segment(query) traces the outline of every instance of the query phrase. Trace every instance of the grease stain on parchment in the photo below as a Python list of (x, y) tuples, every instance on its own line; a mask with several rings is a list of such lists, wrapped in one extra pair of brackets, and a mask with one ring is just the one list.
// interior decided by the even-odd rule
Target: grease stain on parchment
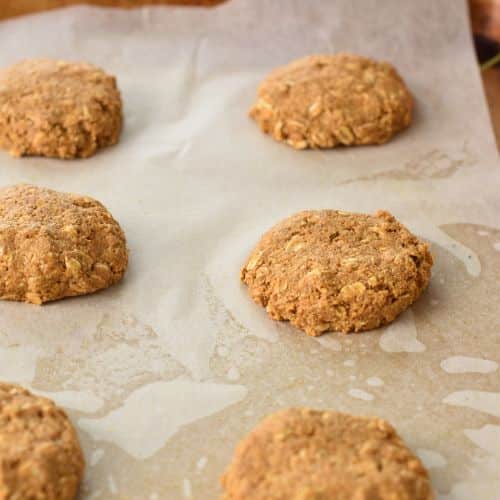
[(425, 345), (417, 339), (417, 331), (412, 311), (409, 309), (404, 312), (391, 324), (383, 328), (383, 332), (379, 340), (379, 344), (382, 350), (393, 353), (396, 352), (405, 352), (414, 353), (426, 351)]
[(152, 456), (164, 446), (168, 440), (182, 427), (197, 420), (214, 414), (244, 399), (248, 392), (244, 386), (194, 382), (186, 380), (173, 380), (168, 382), (160, 381), (145, 385), (133, 392), (120, 407), (101, 418), (82, 418), (78, 420), (79, 427), (90, 434), (95, 440), (113, 443), (138, 460), (143, 460)]
[(209, 313), (210, 320), (216, 332), (215, 348), (210, 355), (209, 365), (212, 373), (224, 377), (229, 381), (235, 381), (242, 377), (247, 369), (253, 369), (269, 361), (271, 353), (269, 342), (254, 335), (234, 317), (218, 296), (209, 277), (205, 275), (203, 282), (204, 291)]
[(46, 354), (38, 360), (36, 377), (34, 387), (41, 390), (88, 391), (113, 406), (119, 405), (130, 392), (146, 383), (161, 379), (168, 380), (187, 373), (186, 369), (172, 357), (154, 331), (131, 316), (121, 317), (117, 314), (103, 314), (94, 332), (78, 339), (61, 348)]
[(116, 481), (112, 475), (108, 475), (107, 479), (108, 483), (108, 488), (110, 492), (110, 493), (114, 495), (118, 493), (119, 490), (117, 485)]
[(8, 347), (0, 347), (0, 380), (13, 383), (24, 384), (30, 384), (35, 377), (36, 365), (40, 352), (36, 347), (28, 346), (15, 345)]
[(353, 388), (348, 390), (348, 394), (352, 397), (356, 399), (358, 399), (366, 401), (370, 401), (374, 399), (374, 398), (373, 394), (367, 392), (361, 389), (357, 388)]
[(465, 373), (483, 373), (483, 374), (495, 372), (498, 368), (498, 364), (497, 362), (485, 359), (466, 356), (453, 356), (441, 361), (440, 365), (443, 370), (448, 373), (462, 374)]
[(441, 468), (446, 466), (448, 462), (440, 453), (434, 450), (422, 448), (418, 448), (416, 451), (417, 455), (428, 469), (437, 468)]
[(466, 477), (454, 483), (449, 493), (437, 495), (437, 500), (481, 500), (479, 499), (492, 500), (497, 499), (500, 488), (500, 479), (498, 479), (498, 459), (490, 456), (475, 459), (472, 465), (468, 468)]
[(182, 489), (184, 498), (188, 498), (188, 499), (192, 498), (192, 486), (190, 480), (186, 478), (184, 478), (182, 484)]
[(40, 396), (42, 396), (52, 400), (58, 405), (68, 409), (74, 410), (87, 413), (94, 413), (99, 411), (103, 407), (105, 403), (103, 399), (88, 391), (77, 390), (57, 391), (51, 392), (30, 388), (32, 392)]
[(443, 399), (443, 403), (450, 405), (464, 407), (472, 409), (498, 417), (500, 417), (500, 393), (475, 390), (464, 390), (460, 391), (457, 391), (450, 394)]
[(500, 458), (500, 426), (488, 424), (478, 429), (465, 429), (464, 434), (475, 444), (480, 448), (485, 451)]
[(88, 460), (89, 461), (89, 465), (90, 467), (94, 467), (101, 461), (105, 454), (105, 450), (101, 448), (97, 448), (92, 451)]
[(421, 218), (412, 220), (411, 228), (413, 232), (426, 239), (436, 244), (449, 252), (463, 263), (469, 275), (475, 277), (479, 277), (482, 268), (480, 259), (476, 252), (466, 245), (449, 236), (442, 228), (430, 223), (422, 217)]
[(323, 335), (318, 337), (312, 337), (317, 342), (323, 347), (334, 352), (338, 352), (342, 351), (342, 345), (340, 341), (334, 338), (332, 334)]
[(477, 159), (468, 151), (467, 143), (464, 143), (461, 151), (456, 154), (444, 152), (438, 149), (434, 149), (421, 154), (415, 158), (407, 161), (402, 168), (379, 172), (369, 175), (347, 180), (338, 184), (343, 185), (351, 184), (355, 182), (362, 182), (387, 179), (396, 180), (405, 180), (442, 179), (452, 176), (459, 168), (473, 166)]
[(208, 462), (208, 460), (206, 456), (201, 456), (196, 463), (196, 470), (199, 472), (201, 472), (206, 466)]
[(366, 383), (370, 386), (375, 387), (380, 387), (384, 385), (384, 381), (381, 378), (374, 376), (366, 379)]

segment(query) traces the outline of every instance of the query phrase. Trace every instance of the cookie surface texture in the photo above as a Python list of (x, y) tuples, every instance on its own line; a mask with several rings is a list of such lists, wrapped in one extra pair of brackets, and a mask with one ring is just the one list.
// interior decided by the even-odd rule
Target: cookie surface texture
[(237, 446), (233, 459), (221, 479), (224, 491), (222, 500), (426, 500), (434, 499), (428, 474), (421, 463), (406, 446), (389, 423), (378, 418), (358, 417), (331, 411), (318, 411), (305, 408), (292, 408), (268, 416)]
[(409, 126), (412, 118), (413, 99), (403, 80), (390, 64), (351, 54), (315, 55), (297, 60), (275, 70), (259, 85), (256, 104), (250, 109), (250, 115), (263, 131), (278, 141), (282, 141), (297, 149), (316, 148), (332, 148), (342, 144), (347, 146), (385, 143), (399, 131)]
[(253, 300), (264, 307), (273, 319), (289, 321), (310, 335), (317, 336), (328, 331), (355, 332), (376, 328), (392, 321), (418, 298), (429, 282), (432, 263), (432, 257), (426, 244), (415, 237), (388, 212), (379, 211), (374, 216), (331, 210), (300, 212), (280, 222), (264, 234), (240, 272), (240, 278), (247, 286)]
[(39, 500), (71, 500), (75, 498), (84, 473), (84, 459), (77, 435), (66, 414), (51, 401), (45, 398), (39, 397), (18, 386), (0, 382), (0, 500), (22, 499)]
[(0, 147), (9, 151), (14, 156), (33, 155), (68, 159), (90, 157), (100, 148), (117, 143), (122, 126), (122, 102), (115, 78), (97, 67), (87, 63), (78, 63), (46, 59), (24, 60), (0, 72)]
[(0, 299), (23, 301), (39, 304), (65, 297), (87, 294), (110, 286), (121, 279), (127, 267), (128, 257), (125, 236), (119, 225), (101, 203), (89, 197), (59, 192), (30, 185), (17, 185), (0, 190)]

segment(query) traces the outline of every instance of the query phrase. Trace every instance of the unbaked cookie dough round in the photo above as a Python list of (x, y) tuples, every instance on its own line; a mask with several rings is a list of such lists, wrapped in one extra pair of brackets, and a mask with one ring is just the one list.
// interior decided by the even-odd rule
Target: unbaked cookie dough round
[(413, 99), (401, 77), (389, 63), (376, 61), (356, 55), (342, 53), (334, 55), (314, 55), (294, 61), (273, 71), (259, 86), (257, 101), (250, 111), (250, 115), (263, 131), (278, 141), (282, 141), (297, 149), (314, 148), (331, 148), (341, 145), (383, 144), (411, 123)]
[(74, 500), (84, 473), (84, 458), (75, 430), (65, 413), (51, 401), (45, 398), (36, 396), (18, 386), (0, 382), (0, 499)]
[(0, 189), (0, 299), (23, 301), (39, 304), (65, 297), (87, 294), (109, 287), (121, 279), (127, 269), (128, 255), (124, 233), (107, 209), (99, 202), (89, 197), (59, 192), (30, 185), (18, 185)]
[(360, 417), (329, 411), (317, 411), (305, 408), (293, 408), (273, 414), (264, 419), (238, 446), (232, 461), (220, 480), (224, 489), (223, 500), (341, 500), (367, 499), (388, 500), (400, 499), (430, 500), (434, 498), (429, 477), (421, 462), (406, 446), (389, 423), (377, 418)]
[(122, 125), (122, 106), (120, 93), (117, 87), (115, 77), (107, 74), (99, 68), (90, 64), (81, 62), (70, 62), (47, 59), (36, 59), (23, 61), (0, 72), (0, 147), (6, 149), (14, 156), (33, 155), (68, 159), (89, 157), (95, 153), (97, 149), (117, 143)]
[(240, 278), (246, 284), (254, 301), (263, 306), (273, 319), (289, 321), (309, 335), (317, 336), (328, 331), (355, 332), (372, 329), (391, 322), (418, 298), (429, 282), (433, 260), (427, 245), (415, 237), (388, 212), (380, 211), (373, 216), (332, 210), (312, 210), (298, 213), (282, 221), (265, 233), (241, 270)]

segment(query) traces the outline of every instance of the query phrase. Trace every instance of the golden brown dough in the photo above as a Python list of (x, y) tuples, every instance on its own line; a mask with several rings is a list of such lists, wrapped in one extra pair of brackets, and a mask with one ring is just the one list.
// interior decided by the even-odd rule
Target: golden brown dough
[(39, 304), (65, 297), (87, 294), (110, 286), (121, 279), (127, 268), (128, 256), (124, 232), (102, 204), (89, 197), (59, 192), (30, 185), (18, 185), (0, 190), (0, 299), (23, 301)]
[(389, 213), (380, 210), (374, 216), (331, 210), (302, 211), (282, 221), (265, 233), (249, 257), (240, 274), (241, 280), (246, 284), (254, 301), (266, 308), (269, 315), (275, 320), (287, 320), (310, 335), (317, 336), (327, 331), (357, 332), (375, 328), (391, 322), (420, 296), (430, 280), (432, 261), (427, 245), (416, 238)]
[(122, 106), (120, 93), (117, 87), (115, 77), (107, 74), (99, 68), (88, 63), (70, 62), (47, 59), (24, 60), (0, 72), (0, 147), (6, 149), (14, 156), (35, 155), (68, 159), (73, 158), (83, 158), (93, 155), (97, 149), (117, 143), (122, 125)]
[(385, 143), (398, 132), (411, 123), (413, 100), (409, 91), (398, 73), (390, 64), (355, 55), (342, 53), (334, 55), (314, 55), (294, 61), (273, 71), (259, 86), (257, 100), (249, 113), (263, 131), (279, 141), (283, 141), (297, 149), (314, 148), (331, 148), (342, 145), (379, 144)]
[(77, 435), (66, 414), (50, 400), (36, 396), (18, 386), (0, 382), (0, 500), (74, 500), (84, 473), (84, 459)]
[(220, 480), (225, 490), (221, 500), (430, 500), (434, 499), (428, 474), (420, 461), (406, 446), (389, 423), (377, 418), (359, 417), (332, 411), (317, 411), (305, 408), (294, 408), (275, 413), (267, 417), (238, 445), (232, 461)]

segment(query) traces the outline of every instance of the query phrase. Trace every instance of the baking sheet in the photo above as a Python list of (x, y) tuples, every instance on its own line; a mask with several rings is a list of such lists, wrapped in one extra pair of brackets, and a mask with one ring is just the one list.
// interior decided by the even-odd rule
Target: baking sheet
[[(0, 24), (0, 65), (5, 66), (22, 58), (42, 56), (91, 61), (117, 75), (125, 106), (125, 128), (120, 144), (88, 160), (67, 162), (38, 158), (16, 159), (0, 154), (0, 185), (25, 182), (91, 195), (105, 203), (125, 229), (130, 249), (130, 267), (124, 282), (104, 292), (40, 307), (0, 302), (0, 378), (24, 384), (62, 404), (77, 425), (89, 463), (81, 499), (217, 499), (217, 478), (229, 461), (236, 442), (266, 414), (284, 406), (308, 405), (388, 418), (429, 467), (439, 500), (498, 498), (500, 486), (500, 318), (498, 311), (500, 267), (500, 211), (498, 158), (471, 43), (465, 2), (393, 0), (284, 1), (234, 0), (215, 9), (152, 8), (126, 12), (78, 6)], [(430, 243), (436, 262), (430, 288), (412, 308), (387, 328), (358, 335), (329, 334), (314, 340), (285, 324), (271, 322), (238, 282), (239, 267), (261, 234), (272, 224), (298, 210), (325, 207), (364, 212), (385, 208)], [(415, 125), (385, 146), (298, 152), (264, 137), (246, 115), (259, 81), (271, 68), (308, 53), (349, 50), (394, 62), (417, 98)]]

